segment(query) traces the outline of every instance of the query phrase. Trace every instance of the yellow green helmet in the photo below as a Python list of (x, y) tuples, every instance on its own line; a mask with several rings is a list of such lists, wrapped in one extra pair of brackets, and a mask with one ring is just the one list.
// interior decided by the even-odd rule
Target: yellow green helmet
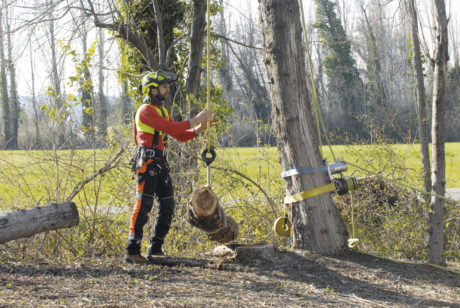
[(176, 74), (169, 72), (168, 72), (161, 70), (156, 70), (158, 71), (147, 73), (143, 78), (140, 87), (143, 94), (143, 95), (148, 96), (150, 92), (151, 88), (158, 88), (161, 84), (173, 82), (177, 80)]

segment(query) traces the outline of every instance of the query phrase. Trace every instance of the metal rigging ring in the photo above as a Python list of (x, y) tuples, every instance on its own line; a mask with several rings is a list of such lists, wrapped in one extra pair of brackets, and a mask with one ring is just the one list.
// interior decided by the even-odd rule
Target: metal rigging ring
[[(214, 161), (216, 157), (216, 153), (213, 146), (210, 147), (205, 149), (202, 153), (202, 158), (208, 166)], [(209, 153), (212, 156), (208, 156)]]

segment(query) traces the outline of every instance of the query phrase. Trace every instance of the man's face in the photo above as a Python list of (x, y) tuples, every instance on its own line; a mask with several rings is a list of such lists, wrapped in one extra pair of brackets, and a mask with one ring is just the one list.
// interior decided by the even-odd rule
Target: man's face
[[(168, 97), (170, 91), (169, 84), (165, 83), (167, 84), (162, 84), (158, 87), (160, 93), (159, 94), (166, 98)], [(152, 93), (154, 96), (158, 94), (157, 91), (159, 91), (155, 88), (152, 88)]]

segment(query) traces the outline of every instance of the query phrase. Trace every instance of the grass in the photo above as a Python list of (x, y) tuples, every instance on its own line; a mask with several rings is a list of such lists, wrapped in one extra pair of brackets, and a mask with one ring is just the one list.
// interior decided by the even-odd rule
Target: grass
[[(66, 197), (78, 182), (92, 174), (100, 168), (105, 161), (110, 151), (94, 150), (67, 151), (0, 151), (0, 207), (5, 208), (4, 204), (15, 204), (19, 206), (22, 201), (28, 198), (38, 202), (54, 202), (53, 197)], [(402, 180), (411, 186), (422, 187), (420, 145), (398, 145), (340, 145), (332, 146), (335, 156), (349, 162), (349, 171), (345, 174), (359, 177), (371, 174), (378, 174), (389, 178)], [(280, 190), (276, 193), (284, 194), (284, 185), (280, 176), (281, 170), (277, 149), (273, 147), (245, 148), (219, 148), (217, 152), (217, 158), (213, 166), (220, 166), (237, 171), (258, 184), (269, 193)], [(91, 202), (90, 198), (98, 198), (98, 202), (102, 204), (115, 202), (112, 197), (114, 188), (112, 184), (123, 185), (122, 178), (128, 183), (131, 177), (127, 162), (130, 158), (126, 157), (125, 166), (115, 175), (104, 177), (98, 190), (98, 197), (93, 186), (93, 196), (88, 195), (87, 187), (78, 198), (84, 198), (87, 202)], [(460, 187), (460, 143), (446, 143), (446, 188)], [(216, 173), (214, 170), (212, 179), (217, 189), (227, 190), (225, 179), (230, 173)], [(332, 156), (328, 147), (323, 147), (323, 155), (332, 163)], [(56, 192), (58, 175), (61, 181), (66, 181), (60, 191)], [(201, 168), (203, 183), (206, 179), (205, 172), (206, 168)], [(247, 184), (248, 180), (241, 180)]]
[[(332, 147), (335, 157), (350, 162), (347, 174), (359, 177), (367, 174), (363, 169), (372, 173), (401, 178), (403, 177), (409, 179), (409, 183), (417, 185), (421, 182), (422, 167), (420, 149), (420, 145), (416, 144), (404, 145), (400, 144), (392, 145), (336, 145)], [(279, 176), (282, 170), (279, 161), (278, 152), (276, 148), (240, 148), (223, 148), (218, 150), (217, 163), (226, 163), (245, 173), (247, 176), (255, 179), (261, 176), (270, 176), (275, 175)], [(460, 143), (446, 143), (446, 188), (452, 188), (460, 187)], [(331, 164), (333, 157), (328, 147), (324, 145), (323, 154)]]

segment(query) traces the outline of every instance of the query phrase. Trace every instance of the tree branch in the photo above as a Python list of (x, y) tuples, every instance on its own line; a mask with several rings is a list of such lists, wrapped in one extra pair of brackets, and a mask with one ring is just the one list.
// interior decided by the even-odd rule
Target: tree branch
[(121, 155), (125, 150), (123, 147), (116, 155), (94, 174), (86, 179), (78, 183), (74, 188), (70, 194), (66, 199), (66, 201), (70, 201), (82, 190), (84, 186), (98, 176), (116, 167), (119, 161), (118, 160)]
[(232, 42), (245, 47), (250, 48), (261, 50), (263, 49), (260, 47), (250, 45), (237, 41), (234, 40), (227, 37), (223, 35), (214, 33), (215, 34), (211, 34), (212, 36), (224, 39), (224, 40)]

